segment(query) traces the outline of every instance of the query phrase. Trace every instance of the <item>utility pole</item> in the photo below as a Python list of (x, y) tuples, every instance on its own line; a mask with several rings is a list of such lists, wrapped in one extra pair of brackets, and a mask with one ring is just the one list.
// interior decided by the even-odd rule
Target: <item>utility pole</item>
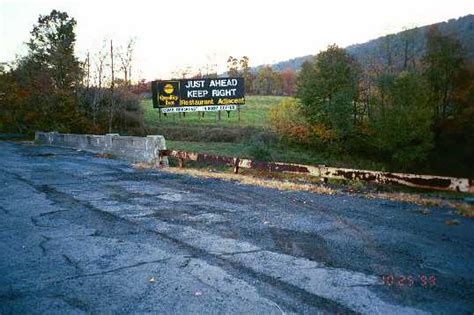
[(115, 108), (114, 89), (114, 63), (113, 46), (113, 42), (111, 39), (110, 44), (111, 64), (111, 100), (110, 104), (109, 121), (109, 133), (112, 133), (112, 128), (113, 116)]

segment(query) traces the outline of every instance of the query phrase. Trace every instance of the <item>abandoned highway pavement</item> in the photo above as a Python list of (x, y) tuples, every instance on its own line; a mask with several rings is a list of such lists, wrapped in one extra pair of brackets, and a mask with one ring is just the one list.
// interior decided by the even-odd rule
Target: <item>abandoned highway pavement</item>
[[(22, 143), (0, 142), (0, 314), (58, 313), (239, 313), (250, 314), (321, 313), (405, 314), (418, 313), (472, 313), (474, 309), (474, 221), (457, 215), (449, 208), (429, 207), (429, 215), (420, 214), (418, 205), (346, 194), (329, 195), (292, 191), (282, 191), (214, 179), (205, 179), (153, 170), (139, 170), (122, 161), (99, 158), (81, 151)], [(447, 225), (446, 220), (456, 218), (458, 225)]]

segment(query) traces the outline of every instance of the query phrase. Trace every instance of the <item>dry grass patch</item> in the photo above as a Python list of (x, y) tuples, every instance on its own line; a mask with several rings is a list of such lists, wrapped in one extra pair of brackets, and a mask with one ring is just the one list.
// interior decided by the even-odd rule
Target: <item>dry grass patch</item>
[[(427, 207), (432, 206), (443, 207), (447, 207), (456, 209), (456, 214), (469, 218), (474, 218), (474, 206), (462, 202), (454, 201), (449, 201), (441, 199), (423, 197), (422, 195), (403, 193), (378, 193), (372, 194), (373, 193), (365, 195), (369, 198), (374, 198), (385, 199), (395, 201), (407, 202), (414, 203), (420, 206)], [(425, 212), (429, 209), (422, 209), (418, 212), (425, 215), (429, 214), (429, 212)]]
[(474, 218), (474, 206), (472, 205), (459, 205), (461, 206), (457, 207), (457, 214), (469, 218)]
[(148, 163), (138, 162), (139, 163), (135, 163), (131, 164), (132, 167), (136, 169), (150, 169), (155, 168), (153, 164)]
[(369, 198), (377, 198), (390, 200), (395, 201), (411, 202), (421, 206), (447, 206), (447, 202), (443, 200), (439, 199), (426, 198), (420, 195), (408, 193), (373, 193), (365, 195)]
[(186, 169), (170, 167), (161, 170), (169, 173), (190, 175), (196, 177), (210, 178), (221, 179), (231, 181), (236, 181), (246, 185), (253, 185), (287, 191), (305, 191), (323, 194), (336, 194), (335, 190), (325, 186), (289, 182), (291, 181), (269, 180), (247, 175), (219, 172), (213, 172), (205, 170), (190, 169)]
[[(241, 169), (240, 174), (235, 174), (229, 171), (221, 170), (170, 167), (161, 169), (162, 171), (177, 174), (184, 174), (196, 177), (219, 179), (238, 182), (247, 185), (253, 185), (287, 191), (305, 191), (328, 195), (336, 194), (337, 190), (328, 187), (321, 183), (321, 178), (296, 174), (284, 173), (276, 173), (260, 170), (253, 170)], [(474, 218), (474, 206), (458, 201), (450, 201), (439, 198), (426, 197), (422, 195), (411, 193), (394, 193), (369, 193), (360, 195), (372, 199), (382, 199), (401, 202), (407, 202), (419, 205), (421, 208), (415, 211), (422, 215), (430, 215), (431, 211), (427, 207), (435, 206), (438, 207), (447, 207), (456, 209), (456, 214), (469, 218)], [(154, 164), (142, 163), (131, 164), (135, 169), (148, 169), (155, 168)]]

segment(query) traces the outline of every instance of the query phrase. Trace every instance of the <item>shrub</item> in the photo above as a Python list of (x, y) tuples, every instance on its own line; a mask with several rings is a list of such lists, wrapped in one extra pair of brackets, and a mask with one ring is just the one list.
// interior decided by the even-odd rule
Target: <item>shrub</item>
[(270, 109), (269, 116), (271, 127), (271, 129), (281, 137), (286, 139), (304, 143), (309, 143), (311, 129), (310, 126), (306, 120), (299, 103), (295, 98), (286, 98), (277, 106)]

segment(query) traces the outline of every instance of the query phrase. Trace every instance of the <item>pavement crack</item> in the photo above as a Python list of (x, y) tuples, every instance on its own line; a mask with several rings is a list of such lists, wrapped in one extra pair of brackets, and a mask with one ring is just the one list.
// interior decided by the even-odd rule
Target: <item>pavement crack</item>
[(68, 256), (64, 254), (62, 255), (66, 262), (70, 265), (74, 267), (76, 271), (77, 272), (82, 274), (83, 272), (81, 267), (80, 267), (78, 262), (72, 259)]
[(60, 299), (73, 308), (81, 310), (81, 311), (86, 313), (90, 313), (90, 309), (87, 303), (77, 298), (70, 298), (63, 295), (55, 295), (52, 297)]
[(55, 226), (46, 225), (38, 223), (38, 219), (35, 217), (30, 217), (32, 223), (35, 227), (46, 228), (55, 228)]
[(178, 265), (178, 268), (186, 268), (189, 264), (191, 260), (191, 258), (189, 258), (185, 260), (182, 264)]
[(66, 212), (70, 210), (55, 210), (57, 211), (52, 211), (39, 214), (38, 216), (41, 217), (57, 213), (62, 212)]
[(45, 254), (46, 256), (46, 251), (47, 251), (45, 247), (46, 242), (50, 241), (51, 239), (52, 238), (43, 235), (39, 235), (44, 239), (38, 244), (40, 245), (38, 245), (41, 250), (44, 256)]
[[(100, 276), (112, 273), (118, 272), (124, 270), (133, 268), (149, 264), (161, 263), (167, 261), (171, 259), (171, 257), (168, 257), (163, 259), (151, 261), (140, 262), (132, 265), (124, 266), (117, 268), (101, 272), (85, 274), (81, 274), (76, 276), (68, 277), (64, 279), (59, 281), (60, 282), (77, 279), (80, 278), (91, 277)], [(62, 255), (66, 257), (68, 256)]]
[(0, 210), (2, 210), (5, 214), (9, 214), (9, 211), (2, 206), (0, 204)]
[(224, 256), (228, 256), (242, 254), (254, 253), (261, 252), (264, 250), (262, 249), (258, 249), (254, 250), (246, 251), (241, 251), (226, 253), (215, 255), (219, 257)]

